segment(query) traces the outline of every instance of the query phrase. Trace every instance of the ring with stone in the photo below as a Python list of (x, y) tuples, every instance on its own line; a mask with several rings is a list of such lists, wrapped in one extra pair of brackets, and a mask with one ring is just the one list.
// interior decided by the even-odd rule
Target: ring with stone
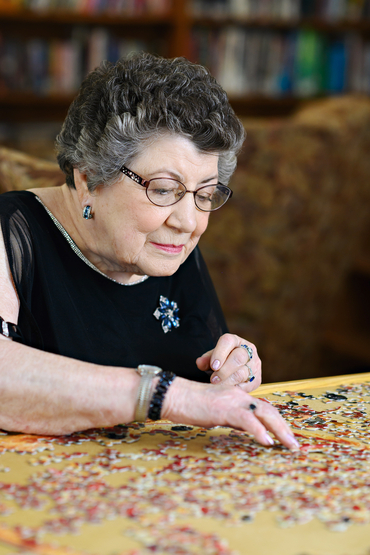
[(248, 379), (245, 381), (250, 382), (254, 381), (255, 377), (253, 372), (249, 365), (247, 364), (244, 365), (248, 368), (249, 374)]
[(243, 344), (239, 346), (247, 350), (249, 357), (249, 361), (252, 360), (253, 356), (253, 352), (252, 348), (245, 344)]

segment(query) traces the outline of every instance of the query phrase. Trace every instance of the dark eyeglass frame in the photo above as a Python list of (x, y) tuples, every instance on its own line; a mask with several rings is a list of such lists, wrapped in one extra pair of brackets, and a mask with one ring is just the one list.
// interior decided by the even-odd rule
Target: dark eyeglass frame
[[(221, 186), (226, 189), (229, 194), (224, 203), (218, 207), (214, 209), (209, 210), (205, 210), (197, 205), (196, 199), (196, 195), (203, 189), (210, 187), (210, 185), (208, 185), (201, 187), (195, 191), (189, 191), (183, 183), (175, 179), (171, 178), (154, 178), (150, 180), (146, 180), (141, 177), (123, 165), (120, 169), (121, 172), (132, 180), (145, 188), (147, 198), (150, 202), (156, 206), (162, 207), (166, 207), (171, 206), (177, 203), (184, 197), (186, 193), (191, 193), (194, 197), (194, 202), (197, 209), (204, 212), (212, 212), (217, 210), (226, 204), (226, 202), (233, 196), (233, 191), (227, 186), (217, 182), (217, 186)], [(157, 204), (149, 197), (148, 192), (148, 188), (151, 182), (160, 179), (165, 179), (173, 181), (180, 184), (185, 189), (182, 195), (178, 199), (171, 203), (166, 205), (161, 205)]]

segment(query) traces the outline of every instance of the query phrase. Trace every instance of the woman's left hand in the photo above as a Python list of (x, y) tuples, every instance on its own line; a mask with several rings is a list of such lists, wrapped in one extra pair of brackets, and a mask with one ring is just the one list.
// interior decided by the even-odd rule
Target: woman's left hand
[[(220, 337), (214, 349), (197, 358), (196, 363), (200, 370), (213, 372), (210, 377), (210, 381), (215, 384), (233, 385), (237, 385), (247, 392), (254, 391), (261, 383), (261, 361), (258, 355), (255, 345), (236, 335), (227, 333)], [(252, 357), (250, 358), (247, 347), (252, 350)], [(255, 378), (251, 378), (251, 372)]]

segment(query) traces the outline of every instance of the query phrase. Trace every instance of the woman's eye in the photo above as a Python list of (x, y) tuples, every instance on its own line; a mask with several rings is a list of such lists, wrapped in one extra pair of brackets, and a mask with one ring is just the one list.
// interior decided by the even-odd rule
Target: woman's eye
[(154, 194), (161, 195), (167, 195), (173, 193), (173, 190), (164, 188), (165, 189), (154, 189), (153, 192)]
[(209, 194), (197, 194), (197, 197), (199, 201), (204, 202), (210, 201), (212, 200), (212, 196)]

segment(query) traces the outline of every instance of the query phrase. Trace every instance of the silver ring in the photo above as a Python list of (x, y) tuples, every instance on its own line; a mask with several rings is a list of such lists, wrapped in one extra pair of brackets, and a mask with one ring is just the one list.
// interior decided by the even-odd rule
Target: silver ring
[(248, 368), (249, 372), (249, 374), (247, 382), (251, 382), (254, 381), (255, 377), (253, 372), (249, 365), (247, 364), (244, 365)]
[(252, 348), (245, 344), (243, 344), (239, 346), (247, 350), (249, 357), (248, 363), (251, 359), (252, 361), (253, 356), (253, 352)]

